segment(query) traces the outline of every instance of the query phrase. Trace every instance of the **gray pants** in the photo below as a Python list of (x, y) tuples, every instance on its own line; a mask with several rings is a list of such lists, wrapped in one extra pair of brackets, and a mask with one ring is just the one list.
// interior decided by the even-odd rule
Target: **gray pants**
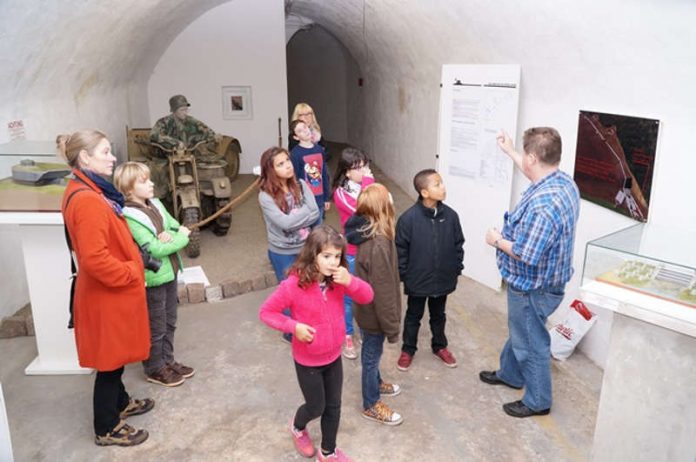
[(150, 326), (151, 340), (150, 357), (143, 362), (145, 375), (152, 375), (165, 365), (174, 362), (173, 347), (173, 341), (177, 318), (177, 279), (173, 281), (156, 287), (150, 287), (146, 289)]

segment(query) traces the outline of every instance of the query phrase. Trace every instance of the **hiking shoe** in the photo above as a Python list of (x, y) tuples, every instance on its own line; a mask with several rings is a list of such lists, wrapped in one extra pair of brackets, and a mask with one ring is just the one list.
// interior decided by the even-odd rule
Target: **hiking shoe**
[(365, 418), (376, 422), (391, 426), (399, 425), (404, 421), (401, 415), (391, 410), (386, 404), (381, 401), (379, 401), (370, 408), (364, 410), (361, 415)]
[(142, 399), (135, 399), (131, 398), (128, 404), (125, 409), (120, 412), (120, 418), (124, 419), (130, 416), (140, 415), (148, 412), (153, 409), (155, 404), (154, 400), (149, 398)]
[(169, 368), (173, 370), (180, 375), (185, 379), (190, 378), (195, 374), (195, 369), (175, 361), (169, 364)]
[(343, 451), (338, 448), (335, 448), (334, 452), (328, 455), (323, 455), (322, 451), (317, 451), (317, 455), (316, 462), (352, 462), (352, 459), (347, 456)]
[(315, 455), (315, 448), (313, 443), (306, 428), (300, 431), (294, 427), (294, 423), (295, 422), (291, 421), (289, 426), (295, 447), (299, 454), (305, 457), (309, 458)]
[(122, 446), (133, 446), (141, 444), (148, 439), (149, 435), (147, 431), (143, 429), (136, 429), (128, 424), (122, 419), (116, 427), (105, 435), (95, 435), (95, 443), (99, 446), (109, 446), (113, 445)]
[(173, 387), (178, 386), (184, 383), (185, 379), (178, 373), (166, 365), (159, 369), (156, 373), (147, 376), (147, 381), (168, 387)]
[(406, 371), (410, 368), (413, 358), (414, 357), (406, 352), (402, 351), (400, 356), (397, 362), (397, 369), (401, 371)]
[(358, 358), (358, 356), (354, 346), (352, 336), (346, 335), (342, 353), (345, 358), (353, 360)]
[(443, 348), (434, 353), (438, 358), (442, 360), (444, 364), (448, 367), (453, 368), (457, 367), (457, 362), (453, 355), (445, 348)]
[(382, 382), (379, 386), (380, 395), (385, 396), (398, 396), (401, 392), (401, 387), (397, 384), (392, 383)]

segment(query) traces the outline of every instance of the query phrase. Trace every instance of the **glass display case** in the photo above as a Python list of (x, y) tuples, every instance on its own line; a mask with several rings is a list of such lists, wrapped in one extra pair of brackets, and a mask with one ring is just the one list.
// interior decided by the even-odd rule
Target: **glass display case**
[(682, 230), (641, 223), (594, 240), (587, 243), (583, 272), (583, 285), (597, 281), (683, 305), (692, 308), (696, 308), (696, 240), (693, 232), (689, 233)]
[[(65, 173), (71, 171), (64, 161), (57, 156), (55, 142), (16, 140), (11, 142), (0, 145), (0, 212), (59, 212), (62, 198), (66, 184)], [(18, 181), (16, 177), (19, 171), (25, 181)], [(45, 181), (33, 181), (37, 179), (41, 178)]]

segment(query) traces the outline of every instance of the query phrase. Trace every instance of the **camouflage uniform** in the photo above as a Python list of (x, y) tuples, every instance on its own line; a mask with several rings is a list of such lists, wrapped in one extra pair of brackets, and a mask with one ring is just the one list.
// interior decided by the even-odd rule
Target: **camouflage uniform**
[(188, 149), (200, 141), (214, 141), (215, 137), (215, 132), (202, 122), (190, 116), (186, 116), (185, 120), (179, 120), (173, 113), (158, 120), (152, 129), (150, 135), (150, 141), (169, 149), (175, 149), (181, 140)]

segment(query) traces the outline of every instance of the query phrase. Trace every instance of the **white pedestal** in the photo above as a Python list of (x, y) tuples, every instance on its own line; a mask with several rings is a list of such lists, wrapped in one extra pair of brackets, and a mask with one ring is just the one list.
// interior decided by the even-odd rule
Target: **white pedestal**
[(69, 317), (68, 309), (70, 288), (70, 258), (65, 239), (61, 213), (27, 213), (1, 212), (0, 217), (0, 224), (14, 224), (20, 227), (25, 266), (35, 329), (38, 354), (37, 358), (24, 370), (27, 375), (88, 374), (93, 370), (79, 367), (73, 331), (67, 328)]
[(696, 402), (692, 394), (696, 381), (696, 310), (633, 291), (594, 281), (581, 287), (581, 298), (589, 306), (599, 306), (615, 312), (605, 369), (593, 445), (592, 460), (596, 462), (625, 461), (667, 462), (696, 460)]

